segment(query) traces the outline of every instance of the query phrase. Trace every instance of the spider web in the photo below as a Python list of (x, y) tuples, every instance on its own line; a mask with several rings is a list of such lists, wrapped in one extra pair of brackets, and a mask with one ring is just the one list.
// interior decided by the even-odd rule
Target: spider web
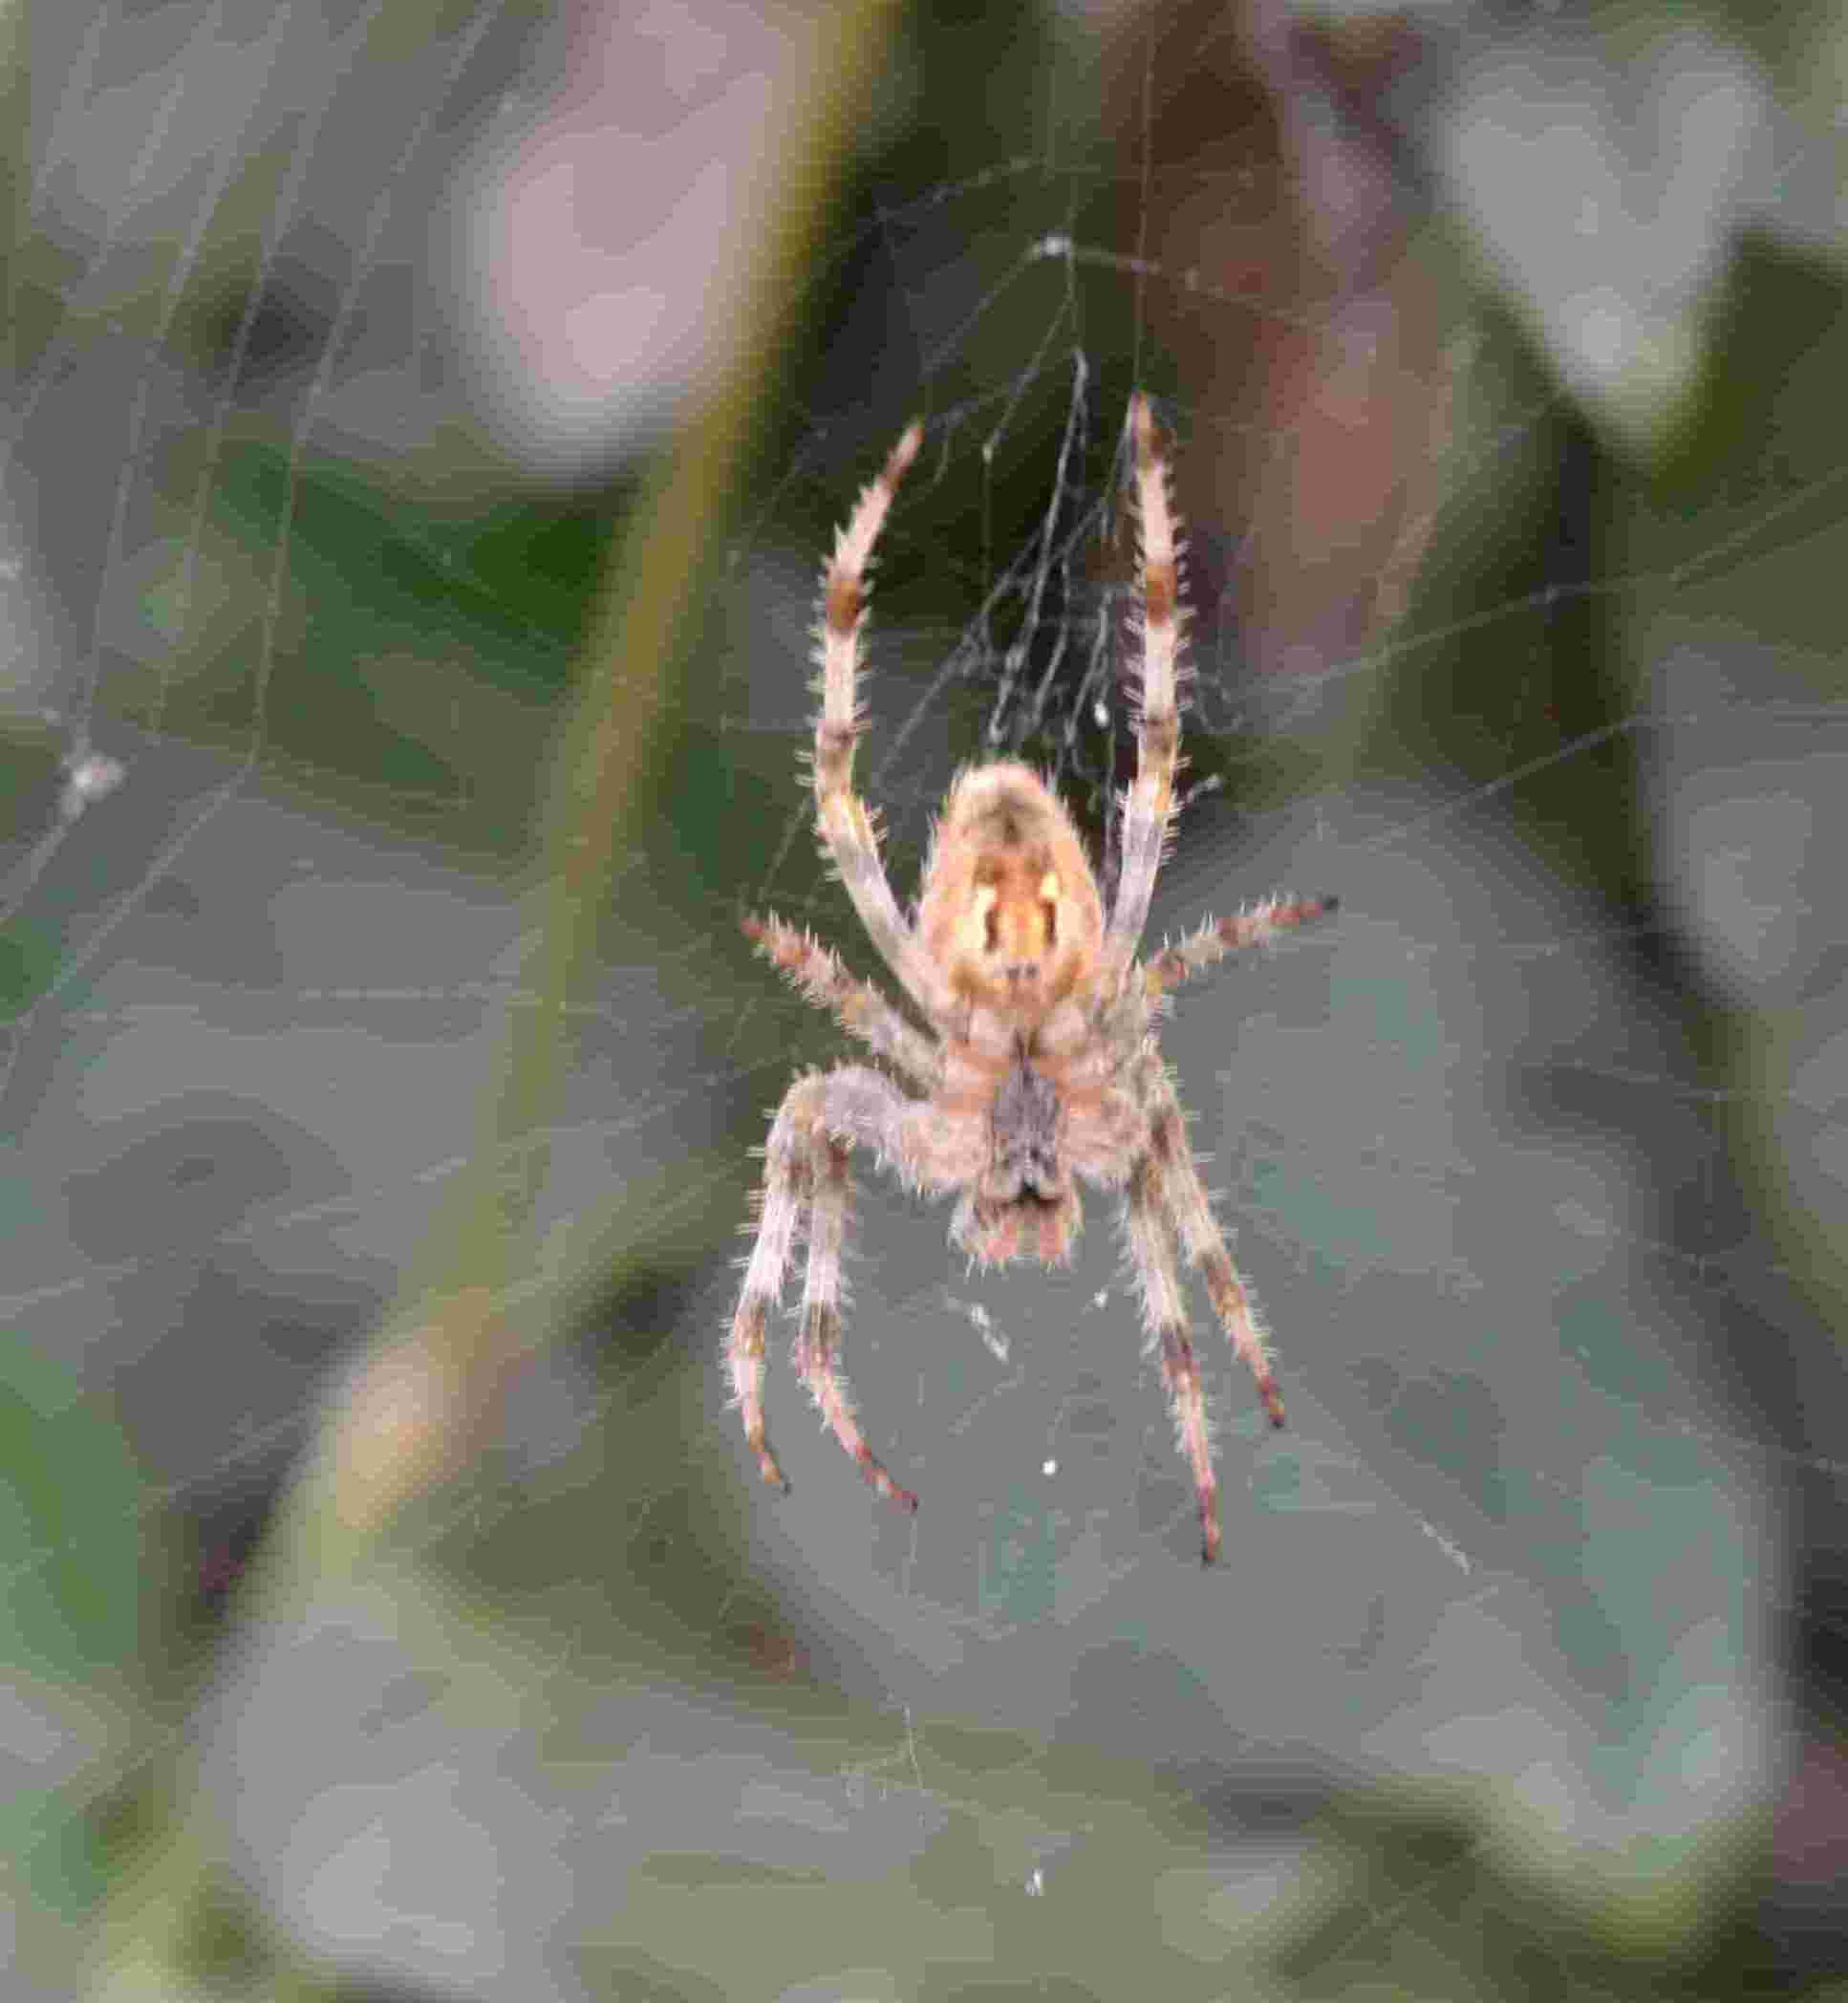
[[(1275, 232), (1300, 192), (1265, 150), (1154, 171), (1172, 106), (1152, 56), (1128, 169), (1047, 88), (1026, 150), (920, 172), (901, 148), (828, 241), (814, 284), (825, 364), (775, 416), (768, 469), (713, 563), (657, 828), (608, 889), (607, 963), (576, 1012), (569, 1109), (529, 1139), (540, 1214), (560, 1234), (639, 1190), (652, 1249), (638, 1278), (570, 1341), (535, 1331), (466, 1521), (514, 1574), (599, 1600), (611, 1556), (582, 1507), (679, 1527), (689, 1485), (739, 1525), (758, 1584), (686, 1587), (720, 1622), (777, 1605), (821, 1680), (890, 1717), (890, 1755), (848, 1760), (827, 1799), (837, 1829), (762, 1806), (743, 1822), (708, 1705), (676, 1696), (586, 1734), (564, 1781), (394, 1692), (411, 1669), (388, 1621), (253, 1643), (210, 1709), (98, 1695), (94, 1659), (133, 1664), (148, 1576), (183, 1612), (208, 1608), (247, 1558), (266, 1510), (480, 1143), (477, 1106), (526, 1000), (521, 833), (541, 792), (597, 554), (623, 519), (627, 478), (533, 502), (459, 433), (519, 430), (515, 404), (484, 415), (450, 322), (431, 302), (456, 189), (489, 186), (561, 49), (487, 7), (433, 11), (400, 45), (382, 7), (106, 9), (33, 54), (56, 86), (32, 135), (32, 229), (44, 249), (14, 288), (1, 1047), (12, 1393), (70, 1484), (20, 1480), (17, 1744), (38, 1804), (199, 1732), (205, 1770), (259, 1901), (317, 1952), (477, 1993), (576, 1993), (538, 1918), (662, 1848), (846, 1876), (831, 1842), (898, 1859), (959, 1809), (933, 1767), (931, 1720), (1032, 1734), (1229, 1791), (1298, 1801), (1340, 1776), (1493, 1782), (1498, 1812), (1564, 1882), (1691, 1856), (1715, 1819), (1760, 1796), (1778, 1757), (1778, 1624), (1811, 1602), (1840, 1468), (1812, 1414), (1839, 1407), (1817, 1249), (1841, 1211), (1837, 944), (1823, 859), (1838, 846), (1847, 717), (1822, 604), (1845, 488), (1806, 356), (1792, 413), (1698, 488), (1698, 506), (1661, 506), (1494, 313), (1459, 307), (1433, 347), (1431, 420), (1407, 453), (1398, 528), (1340, 569), (1346, 633), (1266, 614), (1279, 559), (1214, 493), (1261, 513), (1300, 434), (1259, 397), (1210, 397), (1175, 362), (1337, 331), (1292, 285), (1212, 283), (1164, 251), (1163, 225), (1211, 195), (1231, 227)], [(1340, 894), (1336, 923), (1181, 999), (1165, 1046), (1236, 1252), (1267, 1313), (1290, 1429), (1274, 1438), (1196, 1296), (1226, 1534), (1224, 1563), (1194, 1564), (1193, 1504), (1100, 1194), (1069, 1271), (968, 1274), (944, 1247), (944, 1217), (860, 1167), (847, 1368), (870, 1440), (923, 1507), (884, 1511), (819, 1432), (777, 1350), (771, 1431), (795, 1492), (753, 1481), (717, 1366), (748, 1151), (797, 1064), (833, 1062), (843, 1042), (747, 958), (736, 920), (773, 908), (875, 971), (816, 854), (801, 769), (818, 557), (901, 422), (921, 411), (928, 437), (880, 549), (861, 786), (883, 813), (892, 879), (910, 896), (932, 812), (958, 763), (1003, 750), (1036, 761), (1085, 818), (1108, 873), (1115, 792), (1132, 761), (1123, 442), (1131, 387), (1156, 392), (1192, 539), (1192, 764), (1152, 934), (1278, 889)], [(688, 1387), (663, 1457), (611, 1467), (603, 1430), (662, 1374)], [(102, 1866), (70, 1860), (29, 1815), (20, 1883), (76, 1921)], [(657, 429), (677, 385), (640, 384), (576, 472)], [(1083, 1831), (1021, 1837), (1020, 1888), (1045, 1893)], [(1634, 840), (1627, 899), (1612, 900), (1597, 830)], [(1261, 1885), (1277, 1844), (1214, 1856)], [(1564, 679), (1562, 649), (1625, 656)], [(662, 1563), (709, 1562), (683, 1526)]]

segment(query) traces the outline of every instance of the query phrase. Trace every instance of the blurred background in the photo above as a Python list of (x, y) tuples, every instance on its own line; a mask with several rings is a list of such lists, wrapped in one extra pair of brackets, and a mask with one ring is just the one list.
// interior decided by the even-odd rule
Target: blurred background
[[(170, 2), (2, 13), (11, 181), (0, 492), (0, 1550), (8, 1995), (318, 1998), (1729, 1995), (1830, 1990), (1848, 1969), (1848, 1561), (1842, 1381), (1848, 710), (1837, 627), (1848, 532), (1842, 21), (1828, 6), (1544, 5), (492, 6)], [(902, 899), (956, 767), (1001, 752), (1047, 768), (1112, 869), (1117, 790), (1134, 770), (1124, 409), (1142, 386), (1171, 440), (1193, 615), (1184, 803), (1151, 932), (1281, 889), (1341, 895), (1339, 920), (1184, 993), (1164, 1037), (1241, 1267), (1269, 1314), (1291, 1427), (1274, 1437), (1196, 1298), (1223, 1489), (1224, 1563), (1201, 1571), (1193, 1499), (1103, 1195), (1071, 1270), (967, 1273), (932, 1211), (861, 1165), (846, 1360), (872, 1444), (922, 1508), (892, 1512), (815, 1425), (776, 1340), (768, 1410), (793, 1494), (761, 1485), (718, 1367), (766, 1121), (796, 1067), (836, 1062), (846, 1040), (752, 957), (740, 915), (775, 909), (877, 970), (814, 846), (806, 786), (814, 581), (833, 530), (911, 415), (926, 439), (880, 549), (859, 771)]]

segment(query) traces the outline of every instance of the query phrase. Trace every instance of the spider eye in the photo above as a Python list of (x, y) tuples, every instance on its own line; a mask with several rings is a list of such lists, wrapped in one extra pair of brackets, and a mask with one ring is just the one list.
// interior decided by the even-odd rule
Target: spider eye
[(1046, 948), (1051, 949), (1058, 944), (1058, 907), (1055, 901), (1047, 900), (1042, 903), (1042, 907), (1044, 917), (1044, 941)]
[(985, 943), (987, 950), (994, 951), (1000, 945), (999, 911), (995, 903), (991, 902), (984, 913), (985, 936)]

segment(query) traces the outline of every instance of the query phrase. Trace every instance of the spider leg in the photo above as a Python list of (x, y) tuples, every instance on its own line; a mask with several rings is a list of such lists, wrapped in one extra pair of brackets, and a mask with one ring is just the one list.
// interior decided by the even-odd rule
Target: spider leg
[(1341, 900), (1332, 895), (1306, 899), (1280, 897), (1261, 901), (1253, 909), (1217, 921), (1210, 919), (1175, 945), (1166, 946), (1148, 960), (1137, 977), (1125, 981), (1100, 1006), (1095, 1019), (1100, 1034), (1094, 1066), (1101, 1071), (1130, 1062), (1148, 1031), (1151, 1014), (1165, 994), (1238, 949), (1274, 944), (1282, 934), (1335, 913)]
[(768, 1145), (756, 1237), (728, 1336), (727, 1361), (735, 1400), (741, 1411), (746, 1437), (765, 1481), (787, 1494), (789, 1485), (768, 1443), (763, 1393), (766, 1323), (780, 1305), (784, 1276), (802, 1216), (812, 1192), (813, 1167), (807, 1152), (780, 1131), (784, 1123), (781, 1113)]
[(909, 1075), (925, 1092), (935, 1092), (942, 1084), (943, 1061), (941, 1046), (911, 1025), (872, 982), (853, 980), (833, 952), (808, 934), (773, 915), (762, 920), (748, 915), (742, 922), (744, 932), (811, 1002), (829, 1011), (842, 1025)]
[(1250, 1368), (1272, 1427), (1279, 1428), (1285, 1424), (1284, 1408), (1269, 1358), (1267, 1337), (1253, 1298), (1236, 1272), (1186, 1136), (1184, 1116), (1171, 1081), (1163, 1074), (1152, 1092), (1150, 1155), (1162, 1164), (1161, 1190), (1190, 1260), (1201, 1269), (1212, 1303), (1235, 1350)]
[(1200, 1377), (1188, 1330), (1186, 1309), (1176, 1262), (1161, 1159), (1151, 1152), (1142, 1156), (1131, 1174), (1125, 1216), (1129, 1251), (1143, 1300), (1150, 1346), (1158, 1348), (1164, 1379), (1175, 1419), (1180, 1449), (1191, 1467), (1196, 1490), (1204, 1562), (1214, 1562), (1221, 1543), (1217, 1496)]
[(901, 478), (921, 446), (922, 427), (914, 420), (892, 450), (880, 474), (865, 488), (824, 570), (816, 652), (822, 706), (816, 724), (813, 776), (819, 829), (864, 927), (900, 983), (933, 1021), (942, 1018), (955, 1003), (947, 983), (902, 915), (884, 871), (873, 821), (853, 788), (853, 753), (863, 723), (856, 689), (867, 593), (866, 574), (874, 547)]
[(1178, 684), (1187, 611), (1180, 602), (1178, 528), (1168, 488), (1167, 473), (1147, 398), (1138, 393), (1130, 404), (1130, 422), (1136, 461), (1142, 585), (1140, 699), (1137, 716), (1138, 773), (1126, 800), (1122, 828), (1122, 865), (1106, 943), (1106, 970), (1119, 976), (1127, 971), (1144, 929), (1173, 811), (1173, 788), (1180, 744)]
[(1252, 909), (1216, 921), (1210, 919), (1178, 943), (1151, 956), (1144, 970), (1145, 990), (1150, 1002), (1235, 951), (1248, 947), (1272, 945), (1282, 933), (1334, 914), (1339, 908), (1339, 898), (1331, 895), (1313, 898), (1276, 897), (1261, 901)]
[(827, 1140), (818, 1145), (809, 1237), (808, 1261), (800, 1336), (796, 1346), (796, 1363), (822, 1414), (843, 1447), (880, 1495), (913, 1513), (917, 1509), (917, 1496), (897, 1485), (865, 1441), (836, 1359), (841, 1332), (841, 1266), (849, 1200), (849, 1150), (839, 1142)]
[(806, 1213), (809, 1246), (803, 1325), (796, 1351), (802, 1373), (837, 1435), (880, 1492), (915, 1509), (915, 1498), (897, 1487), (864, 1444), (833, 1360), (840, 1333), (841, 1260), (847, 1217), (847, 1157), (851, 1145), (869, 1146), (911, 1182), (918, 1178), (920, 1160), (910, 1119), (914, 1105), (892, 1080), (867, 1066), (846, 1066), (825, 1074), (808, 1073), (792, 1084), (772, 1123), (766, 1148), (761, 1216), (728, 1338), (727, 1363), (747, 1437), (765, 1481), (787, 1492), (788, 1485), (767, 1439), (763, 1392), (766, 1325), (779, 1303), (796, 1238)]

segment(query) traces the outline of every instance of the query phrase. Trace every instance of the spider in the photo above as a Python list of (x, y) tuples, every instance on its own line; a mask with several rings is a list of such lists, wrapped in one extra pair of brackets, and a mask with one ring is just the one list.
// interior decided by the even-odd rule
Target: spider
[(1167, 990), (1227, 956), (1335, 911), (1336, 898), (1272, 898), (1138, 961), (1137, 951), (1174, 811), (1185, 608), (1180, 599), (1177, 525), (1150, 405), (1137, 394), (1128, 410), (1140, 524), (1138, 773), (1123, 803), (1121, 879), (1108, 913), (1074, 821), (1045, 779), (1020, 762), (992, 762), (958, 773), (934, 830), (913, 923), (902, 915), (881, 864), (876, 826), (852, 786), (868, 567), (896, 490), (923, 440), (914, 420), (862, 495), (824, 569), (816, 645), (820, 702), (812, 772), (820, 836), (874, 946), (933, 1033), (920, 1032), (873, 983), (854, 980), (829, 947), (777, 917), (745, 919), (745, 932), (809, 1001), (829, 1011), (880, 1060), (799, 1076), (770, 1124), (755, 1238), (729, 1333), (727, 1361), (735, 1401), (765, 1481), (789, 1488), (767, 1440), (763, 1391), (766, 1329), (799, 1238), (806, 1235), (806, 1281), (793, 1360), (828, 1426), (878, 1494), (914, 1512), (917, 1497), (895, 1482), (865, 1440), (838, 1366), (851, 1150), (864, 1147), (908, 1186), (933, 1196), (959, 1193), (950, 1241), (983, 1266), (1021, 1258), (1065, 1261), (1082, 1228), (1078, 1178), (1122, 1193), (1128, 1255), (1197, 1497), (1204, 1561), (1216, 1558), (1221, 1527), (1201, 1381), (1189, 1333), (1176, 1244), (1202, 1272), (1211, 1302), (1275, 1426), (1284, 1417), (1260, 1319), (1229, 1254), (1186, 1136), (1184, 1114), (1152, 1030)]

